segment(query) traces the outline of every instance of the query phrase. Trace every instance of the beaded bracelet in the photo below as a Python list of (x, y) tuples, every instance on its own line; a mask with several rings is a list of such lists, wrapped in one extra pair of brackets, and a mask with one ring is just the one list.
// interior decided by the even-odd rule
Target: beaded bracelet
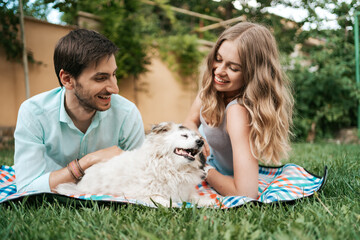
[(85, 174), (84, 170), (82, 169), (79, 163), (79, 159), (76, 159), (74, 160), (82, 176), (82, 178)]
[(74, 174), (70, 168), (69, 164), (67, 164), (67, 168), (74, 180), (77, 181), (77, 179)]
[(78, 161), (78, 159), (75, 159), (67, 165), (67, 168), (71, 174), (75, 181), (80, 181), (85, 174), (83, 169), (81, 167)]

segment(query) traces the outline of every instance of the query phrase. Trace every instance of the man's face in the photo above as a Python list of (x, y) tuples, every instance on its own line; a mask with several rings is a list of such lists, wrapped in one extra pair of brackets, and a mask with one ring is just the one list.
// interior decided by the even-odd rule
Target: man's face
[(119, 91), (117, 84), (116, 73), (117, 67), (114, 55), (110, 57), (106, 56), (99, 61), (97, 65), (94, 64), (85, 69), (80, 75), (74, 82), (74, 93), (80, 105), (86, 110), (90, 112), (95, 110), (98, 111), (104, 111), (109, 109), (111, 105), (111, 94), (117, 94)]

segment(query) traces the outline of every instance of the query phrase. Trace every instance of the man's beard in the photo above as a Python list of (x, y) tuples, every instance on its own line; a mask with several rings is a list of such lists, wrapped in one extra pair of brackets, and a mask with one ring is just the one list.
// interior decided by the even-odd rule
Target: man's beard
[[(79, 103), (86, 111), (91, 112), (95, 110), (96, 111), (105, 111), (109, 108), (105, 109), (101, 109), (96, 106), (95, 101), (91, 101), (91, 96), (86, 96), (86, 95), (83, 90), (83, 87), (79, 82), (75, 88), (75, 95), (79, 102)], [(108, 93), (106, 94), (110, 95), (112, 94)], [(104, 95), (106, 95), (105, 93)]]

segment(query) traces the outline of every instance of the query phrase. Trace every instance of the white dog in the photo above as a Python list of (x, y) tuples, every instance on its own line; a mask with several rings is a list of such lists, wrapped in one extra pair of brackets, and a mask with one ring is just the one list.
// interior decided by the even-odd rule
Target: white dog
[(210, 206), (215, 204), (215, 200), (205, 197), (200, 196), (195, 188), (205, 177), (204, 167), (205, 163), (205, 159), (201, 152), (204, 144), (202, 138), (195, 132), (181, 125), (168, 122), (164, 122), (154, 126), (151, 131), (147, 136), (142, 146), (138, 149), (131, 151), (127, 151), (105, 162), (96, 164), (85, 170), (85, 174), (81, 181), (76, 184), (72, 183), (61, 184), (57, 187), (56, 191), (61, 194), (69, 195), (86, 194), (105, 194), (125, 197), (129, 199), (135, 199), (147, 203), (156, 202), (169, 207), (170, 199), (174, 203), (184, 202), (183, 201), (195, 203), (201, 206)]

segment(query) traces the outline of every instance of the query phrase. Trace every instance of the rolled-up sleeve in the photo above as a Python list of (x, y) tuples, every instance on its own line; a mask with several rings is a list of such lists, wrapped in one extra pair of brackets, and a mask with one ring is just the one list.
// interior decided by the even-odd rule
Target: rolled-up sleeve
[(50, 192), (49, 179), (50, 173), (45, 173), (46, 165), (44, 154), (46, 150), (43, 138), (43, 130), (41, 125), (31, 110), (22, 105), (19, 110), (18, 118), (16, 128), (14, 135), (15, 139), (15, 145), (14, 166), (16, 179), (17, 191), (20, 192), (33, 190)]

